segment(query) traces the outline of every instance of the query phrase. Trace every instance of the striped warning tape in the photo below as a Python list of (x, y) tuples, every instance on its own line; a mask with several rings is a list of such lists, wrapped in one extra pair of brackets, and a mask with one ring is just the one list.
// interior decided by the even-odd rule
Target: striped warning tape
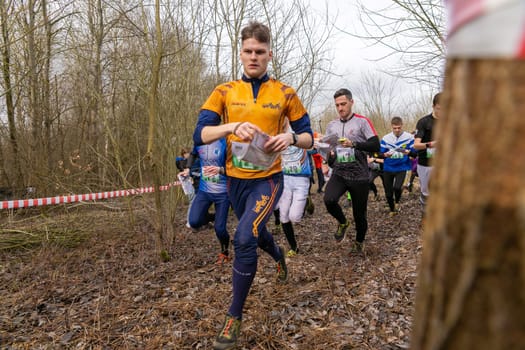
[(525, 59), (525, 0), (445, 0), (448, 8), (449, 28), (447, 42), (447, 57), (482, 58), (497, 58), (501, 57)]
[[(156, 189), (152, 186), (142, 188), (112, 191), (96, 193), (78, 194), (59, 196), (43, 198), (0, 201), (0, 209), (17, 209), (38, 206), (53, 205), (78, 202), (83, 201), (103, 200), (106, 199), (136, 195), (147, 193), (153, 193)], [(164, 191), (181, 184), (180, 180), (166, 185), (160, 186), (159, 190)]]

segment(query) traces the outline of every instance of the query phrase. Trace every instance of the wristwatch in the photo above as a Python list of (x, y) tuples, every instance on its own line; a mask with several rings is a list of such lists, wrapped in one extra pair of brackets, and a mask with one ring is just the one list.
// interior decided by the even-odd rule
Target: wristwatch
[(298, 143), (298, 138), (297, 134), (293, 133), (291, 133), (292, 135), (293, 141), (291, 145), (296, 145), (297, 141)]

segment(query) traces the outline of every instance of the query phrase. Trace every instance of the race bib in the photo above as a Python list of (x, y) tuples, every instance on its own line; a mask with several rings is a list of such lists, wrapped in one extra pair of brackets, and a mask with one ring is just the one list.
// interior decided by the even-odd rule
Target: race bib
[(306, 150), (302, 149), (295, 146), (290, 146), (282, 152), (282, 168), (284, 173), (290, 175), (295, 175), (302, 174), (303, 170), (301, 161), (304, 160)]
[(301, 162), (299, 161), (287, 161), (289, 162), (283, 163), (283, 172), (286, 174), (292, 175), (296, 174), (300, 174), (302, 170)]
[(218, 174), (211, 176), (202, 175), (201, 180), (203, 180), (210, 183), (219, 183), (220, 181), (220, 175)]
[(404, 155), (402, 152), (394, 151), (391, 156), (392, 159), (401, 159), (405, 156)]
[(233, 155), (232, 158), (232, 162), (233, 166), (238, 168), (252, 170), (262, 170), (266, 169), (266, 168), (262, 166), (258, 166), (250, 162), (243, 160), (239, 159), (237, 156)]
[(355, 156), (355, 152), (354, 148), (353, 148), (340, 147), (336, 149), (337, 156), (336, 157), (336, 161), (339, 163), (348, 163), (356, 161)]

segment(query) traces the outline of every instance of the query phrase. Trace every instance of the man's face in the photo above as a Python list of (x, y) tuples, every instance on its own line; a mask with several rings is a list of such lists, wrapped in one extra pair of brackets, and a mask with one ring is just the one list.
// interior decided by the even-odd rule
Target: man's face
[(392, 124), (392, 128), (393, 134), (397, 137), (398, 137), (402, 134), (403, 130), (403, 126), (401, 125), (396, 125)]
[(344, 95), (336, 98), (335, 99), (335, 106), (340, 118), (343, 119), (347, 119), (352, 113), (353, 99), (349, 99)]
[(432, 107), (433, 109), (433, 116), (437, 119), (439, 119), (441, 111), (441, 109), (440, 104), (437, 104)]
[(272, 57), (272, 53), (268, 44), (259, 42), (254, 38), (250, 38), (243, 41), (242, 44), (240, 56), (241, 62), (244, 68), (244, 73), (251, 78), (260, 78), (266, 73), (268, 64)]

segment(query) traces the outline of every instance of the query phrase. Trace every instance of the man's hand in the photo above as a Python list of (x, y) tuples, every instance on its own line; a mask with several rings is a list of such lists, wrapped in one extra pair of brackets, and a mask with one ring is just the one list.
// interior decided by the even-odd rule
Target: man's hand
[(203, 174), (208, 177), (212, 177), (218, 175), (220, 172), (220, 167), (218, 166), (209, 165), (209, 166), (202, 166)]
[(340, 145), (344, 147), (348, 147), (353, 148), (354, 146), (353, 142), (350, 140), (346, 138), (342, 139), (339, 140)]
[(266, 152), (269, 153), (279, 152), (283, 151), (293, 143), (293, 137), (291, 133), (287, 132), (286, 133), (282, 133), (275, 136), (270, 137), (270, 139), (265, 143), (264, 147)]
[(241, 122), (239, 123), (234, 123), (236, 124), (232, 130), (232, 134), (233, 134), (238, 137), (244, 141), (252, 141), (256, 132), (262, 132), (262, 130), (256, 125), (249, 122)]

